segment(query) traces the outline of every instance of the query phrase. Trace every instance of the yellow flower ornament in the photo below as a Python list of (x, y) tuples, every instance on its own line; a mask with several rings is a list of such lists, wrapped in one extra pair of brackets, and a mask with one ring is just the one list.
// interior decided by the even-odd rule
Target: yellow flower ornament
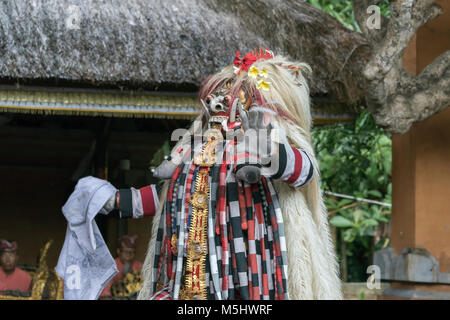
[(248, 75), (253, 78), (258, 79), (259, 79), (257, 88), (260, 89), (265, 90), (269, 90), (270, 84), (270, 82), (263, 80), (268, 78), (268, 74), (266, 69), (259, 70), (259, 69), (252, 65), (248, 72)]
[(258, 70), (255, 66), (251, 66), (251, 68), (250, 68), (248, 73), (250, 77), (252, 77), (256, 79), (259, 73), (260, 73), (259, 68)]
[(260, 80), (258, 83), (257, 89), (268, 90), (269, 90), (270, 86), (270, 82), (268, 82), (264, 80)]
[(259, 73), (259, 76), (266, 78), (268, 77), (268, 74), (266, 69), (262, 69)]

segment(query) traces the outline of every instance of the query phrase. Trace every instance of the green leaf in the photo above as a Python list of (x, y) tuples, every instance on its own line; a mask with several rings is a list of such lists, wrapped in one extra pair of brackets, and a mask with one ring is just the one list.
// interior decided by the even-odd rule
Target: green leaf
[(340, 200), (338, 203), (338, 207), (342, 207), (355, 201), (351, 199), (342, 199), (344, 200)]
[(355, 221), (358, 222), (362, 219), (363, 219), (364, 215), (365, 215), (363, 210), (358, 209), (353, 212), (353, 216)]
[(331, 219), (330, 218), (330, 223), (339, 228), (345, 228), (353, 226), (353, 222), (339, 215), (340, 216), (336, 216)]
[(368, 194), (378, 198), (382, 198), (382, 196), (381, 192), (380, 192), (377, 190), (371, 190), (367, 192), (369, 193)]
[(377, 220), (371, 219), (366, 219), (363, 221), (363, 225), (364, 224), (368, 226), (377, 226), (379, 224)]
[(354, 229), (348, 229), (343, 232), (344, 237), (343, 237), (345, 242), (350, 242), (350, 243), (354, 241), (356, 237), (357, 231)]

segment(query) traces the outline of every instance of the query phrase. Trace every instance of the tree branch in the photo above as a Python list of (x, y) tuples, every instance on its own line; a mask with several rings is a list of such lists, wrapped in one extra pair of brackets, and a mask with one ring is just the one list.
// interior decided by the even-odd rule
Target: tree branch
[[(433, 63), (426, 67), (420, 75), (416, 77), (412, 76), (403, 70), (400, 73), (401, 82), (396, 92), (392, 92), (387, 96), (385, 105), (390, 107), (382, 107), (376, 110), (371, 110), (378, 124), (387, 128), (394, 133), (403, 133), (407, 131), (413, 123), (424, 120), (436, 113), (448, 107), (450, 103), (450, 51), (447, 51), (433, 61)], [(386, 84), (391, 85), (387, 80)]]
[(431, 64), (417, 77), (412, 76), (403, 70), (402, 63), (403, 53), (420, 27), (443, 12), (442, 8), (435, 4), (433, 0), (399, 0), (391, 2), (391, 18), (386, 27), (384, 38), (361, 26), (364, 22), (363, 15), (365, 6), (375, 1), (365, 0), (360, 1), (354, 0), (355, 12), (361, 28), (366, 35), (373, 48), (372, 55), (363, 72), (366, 82), (364, 88), (367, 106), (373, 115), (377, 123), (393, 133), (405, 133), (414, 122), (423, 120), (449, 106), (450, 100), (449, 87), (450, 51), (444, 53)]
[(368, 80), (376, 79), (380, 80), (389, 72), (391, 68), (399, 62), (402, 58), (404, 51), (419, 28), (423, 25), (443, 12), (442, 8), (435, 4), (433, 0), (397, 0), (391, 6), (391, 20), (387, 27), (385, 38), (382, 41), (374, 50), (374, 54), (373, 59), (369, 62), (369, 66), (365, 71), (365, 75)]

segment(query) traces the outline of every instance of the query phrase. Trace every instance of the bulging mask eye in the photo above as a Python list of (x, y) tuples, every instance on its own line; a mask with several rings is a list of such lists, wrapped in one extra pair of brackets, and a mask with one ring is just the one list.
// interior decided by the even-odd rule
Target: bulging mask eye
[(232, 99), (231, 95), (226, 95), (223, 100), (224, 103), (228, 108)]
[(206, 104), (209, 105), (210, 105), (211, 102), (214, 98), (214, 96), (210, 94), (209, 96), (208, 94), (205, 100)]

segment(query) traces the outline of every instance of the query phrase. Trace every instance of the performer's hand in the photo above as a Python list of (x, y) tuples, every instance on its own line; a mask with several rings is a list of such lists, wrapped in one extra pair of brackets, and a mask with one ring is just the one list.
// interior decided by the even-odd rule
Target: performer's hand
[(247, 113), (240, 105), (239, 110), (242, 122), (242, 127), (244, 131), (236, 146), (237, 157), (236, 166), (236, 175), (239, 179), (249, 183), (256, 183), (261, 177), (263, 168), (270, 163), (272, 144), (271, 134), (273, 127), (274, 115), (272, 111), (258, 107), (251, 108)]
[(164, 160), (157, 168), (153, 170), (153, 173), (154, 177), (161, 179), (167, 179), (171, 178), (177, 167), (177, 165), (173, 162), (169, 160)]
[(116, 209), (116, 193), (107, 201), (103, 207), (103, 210), (107, 211), (101, 213), (107, 214), (113, 210)]
[(177, 152), (176, 150), (172, 150), (172, 152), (170, 156), (165, 158), (165, 159), (157, 168), (152, 170), (154, 177), (161, 179), (170, 179), (174, 173), (176, 169), (180, 164), (182, 161), (182, 148), (181, 151)]

